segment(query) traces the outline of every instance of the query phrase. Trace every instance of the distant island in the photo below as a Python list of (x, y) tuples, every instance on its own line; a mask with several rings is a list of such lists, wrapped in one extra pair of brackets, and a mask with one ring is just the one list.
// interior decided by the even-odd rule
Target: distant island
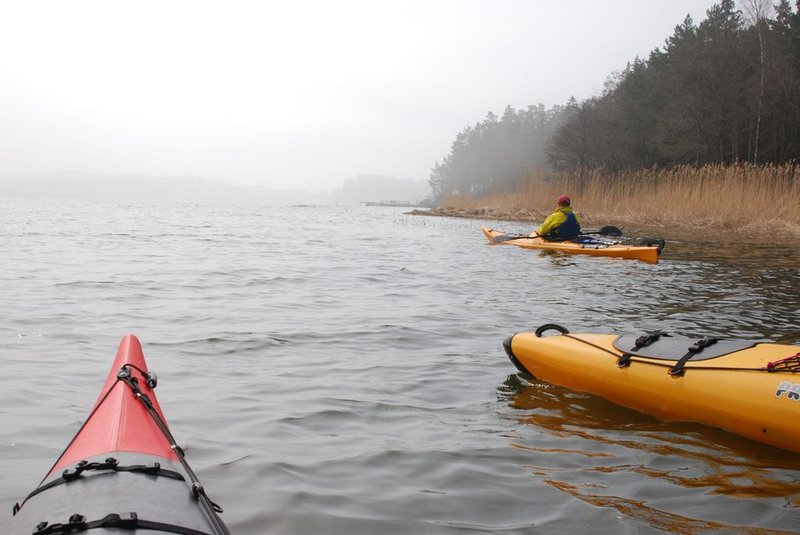
[(423, 181), (372, 174), (359, 175), (344, 181), (342, 186), (319, 192), (313, 192), (297, 188), (283, 190), (264, 186), (241, 186), (199, 177), (154, 177), (135, 175), (102, 175), (78, 173), (60, 173), (46, 176), (6, 177), (0, 176), (0, 197), (62, 198), (190, 201), (253, 202), (267, 204), (351, 204), (389, 201), (415, 205), (430, 196), (430, 186)]
[(396, 201), (384, 200), (386, 201), (368, 202), (370, 201), (364, 203), (368, 206), (375, 206), (398, 207), (421, 207), (428, 206), (428, 202), (422, 201), (423, 202), (403, 201)]

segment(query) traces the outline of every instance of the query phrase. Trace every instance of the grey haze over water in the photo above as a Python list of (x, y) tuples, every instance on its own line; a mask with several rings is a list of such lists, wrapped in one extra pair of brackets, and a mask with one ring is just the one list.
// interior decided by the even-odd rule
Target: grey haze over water
[(293, 204), (350, 204), (364, 202), (397, 201), (411, 203), (419, 202), (431, 197), (431, 189), (426, 181), (370, 174), (363, 174), (347, 179), (339, 186), (329, 190), (311, 191), (298, 187), (287, 189), (278, 189), (257, 185), (245, 186), (197, 177), (151, 177), (131, 175), (89, 175), (81, 173), (59, 173), (44, 177), (25, 176), (14, 178), (0, 176), (0, 197), (58, 199), (112, 199), (133, 200), (141, 202), (162, 200), (196, 202), (200, 201), (257, 202), (270, 205)]
[(405, 0), (401, 2), (355, 0), (282, 2), (239, 1), (223, 4), (198, 0), (138, 1), (135, 10), (124, 4), (92, 0), (75, 3), (44, 0), (37, 2), (0, 2), (0, 179), (74, 172), (93, 175), (186, 176), (284, 190), (295, 188), (319, 191), (339, 187), (345, 179), (366, 173), (425, 180), (435, 162), (445, 157), (458, 132), (492, 112), (501, 115), (506, 105), (519, 109), (539, 104), (564, 105), (572, 95), (582, 100), (601, 92), (608, 77), (663, 44), (688, 14), (700, 22), (714, 0), (533, 2), (522, 0)]

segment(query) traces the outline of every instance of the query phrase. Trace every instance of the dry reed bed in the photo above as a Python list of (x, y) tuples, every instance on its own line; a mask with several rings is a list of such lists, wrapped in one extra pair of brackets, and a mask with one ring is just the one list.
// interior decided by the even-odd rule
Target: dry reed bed
[(556, 197), (565, 192), (572, 197), (574, 207), (587, 224), (632, 224), (644, 230), (669, 228), (674, 230), (707, 229), (767, 235), (786, 234), (800, 237), (800, 174), (795, 166), (756, 166), (743, 164), (730, 166), (711, 165), (697, 168), (687, 166), (669, 169), (651, 169), (612, 175), (596, 170), (587, 174), (582, 181), (573, 175), (557, 173), (546, 178), (539, 172), (534, 174), (524, 190), (476, 198), (464, 195), (448, 197), (434, 213), (440, 215), (538, 222), (553, 210)]

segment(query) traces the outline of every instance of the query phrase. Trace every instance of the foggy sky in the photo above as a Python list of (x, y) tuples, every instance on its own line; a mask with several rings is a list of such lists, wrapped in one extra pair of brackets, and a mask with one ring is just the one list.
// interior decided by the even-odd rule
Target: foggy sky
[(115, 2), (9, 0), (0, 4), (0, 178), (66, 173), (137, 174), (152, 176), (195, 176), (235, 184), (316, 190), (332, 188), (359, 174), (370, 173), (425, 180), (433, 163), (446, 155), (457, 132), (482, 120), (490, 110), (500, 115), (507, 104), (518, 109), (541, 102), (548, 107), (597, 94), (610, 74), (661, 45), (688, 13), (699, 23), (714, 0), (444, 0), (249, 2), (159, 1)]

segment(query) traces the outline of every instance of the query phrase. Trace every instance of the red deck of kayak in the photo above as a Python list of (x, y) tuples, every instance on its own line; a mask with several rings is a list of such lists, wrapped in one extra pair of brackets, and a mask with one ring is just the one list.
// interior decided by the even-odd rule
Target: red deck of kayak
[(179, 460), (167, 439), (158, 427), (143, 403), (135, 397), (129, 385), (117, 379), (117, 373), (123, 365), (130, 364), (136, 367), (131, 369), (133, 376), (138, 379), (138, 384), (142, 393), (147, 395), (164, 422), (166, 422), (154, 393), (147, 385), (137, 368), (148, 371), (139, 340), (133, 335), (126, 335), (121, 342), (117, 355), (106, 382), (86, 422), (51, 470), (51, 474), (83, 459), (108, 452), (135, 452), (153, 455), (173, 460)]

